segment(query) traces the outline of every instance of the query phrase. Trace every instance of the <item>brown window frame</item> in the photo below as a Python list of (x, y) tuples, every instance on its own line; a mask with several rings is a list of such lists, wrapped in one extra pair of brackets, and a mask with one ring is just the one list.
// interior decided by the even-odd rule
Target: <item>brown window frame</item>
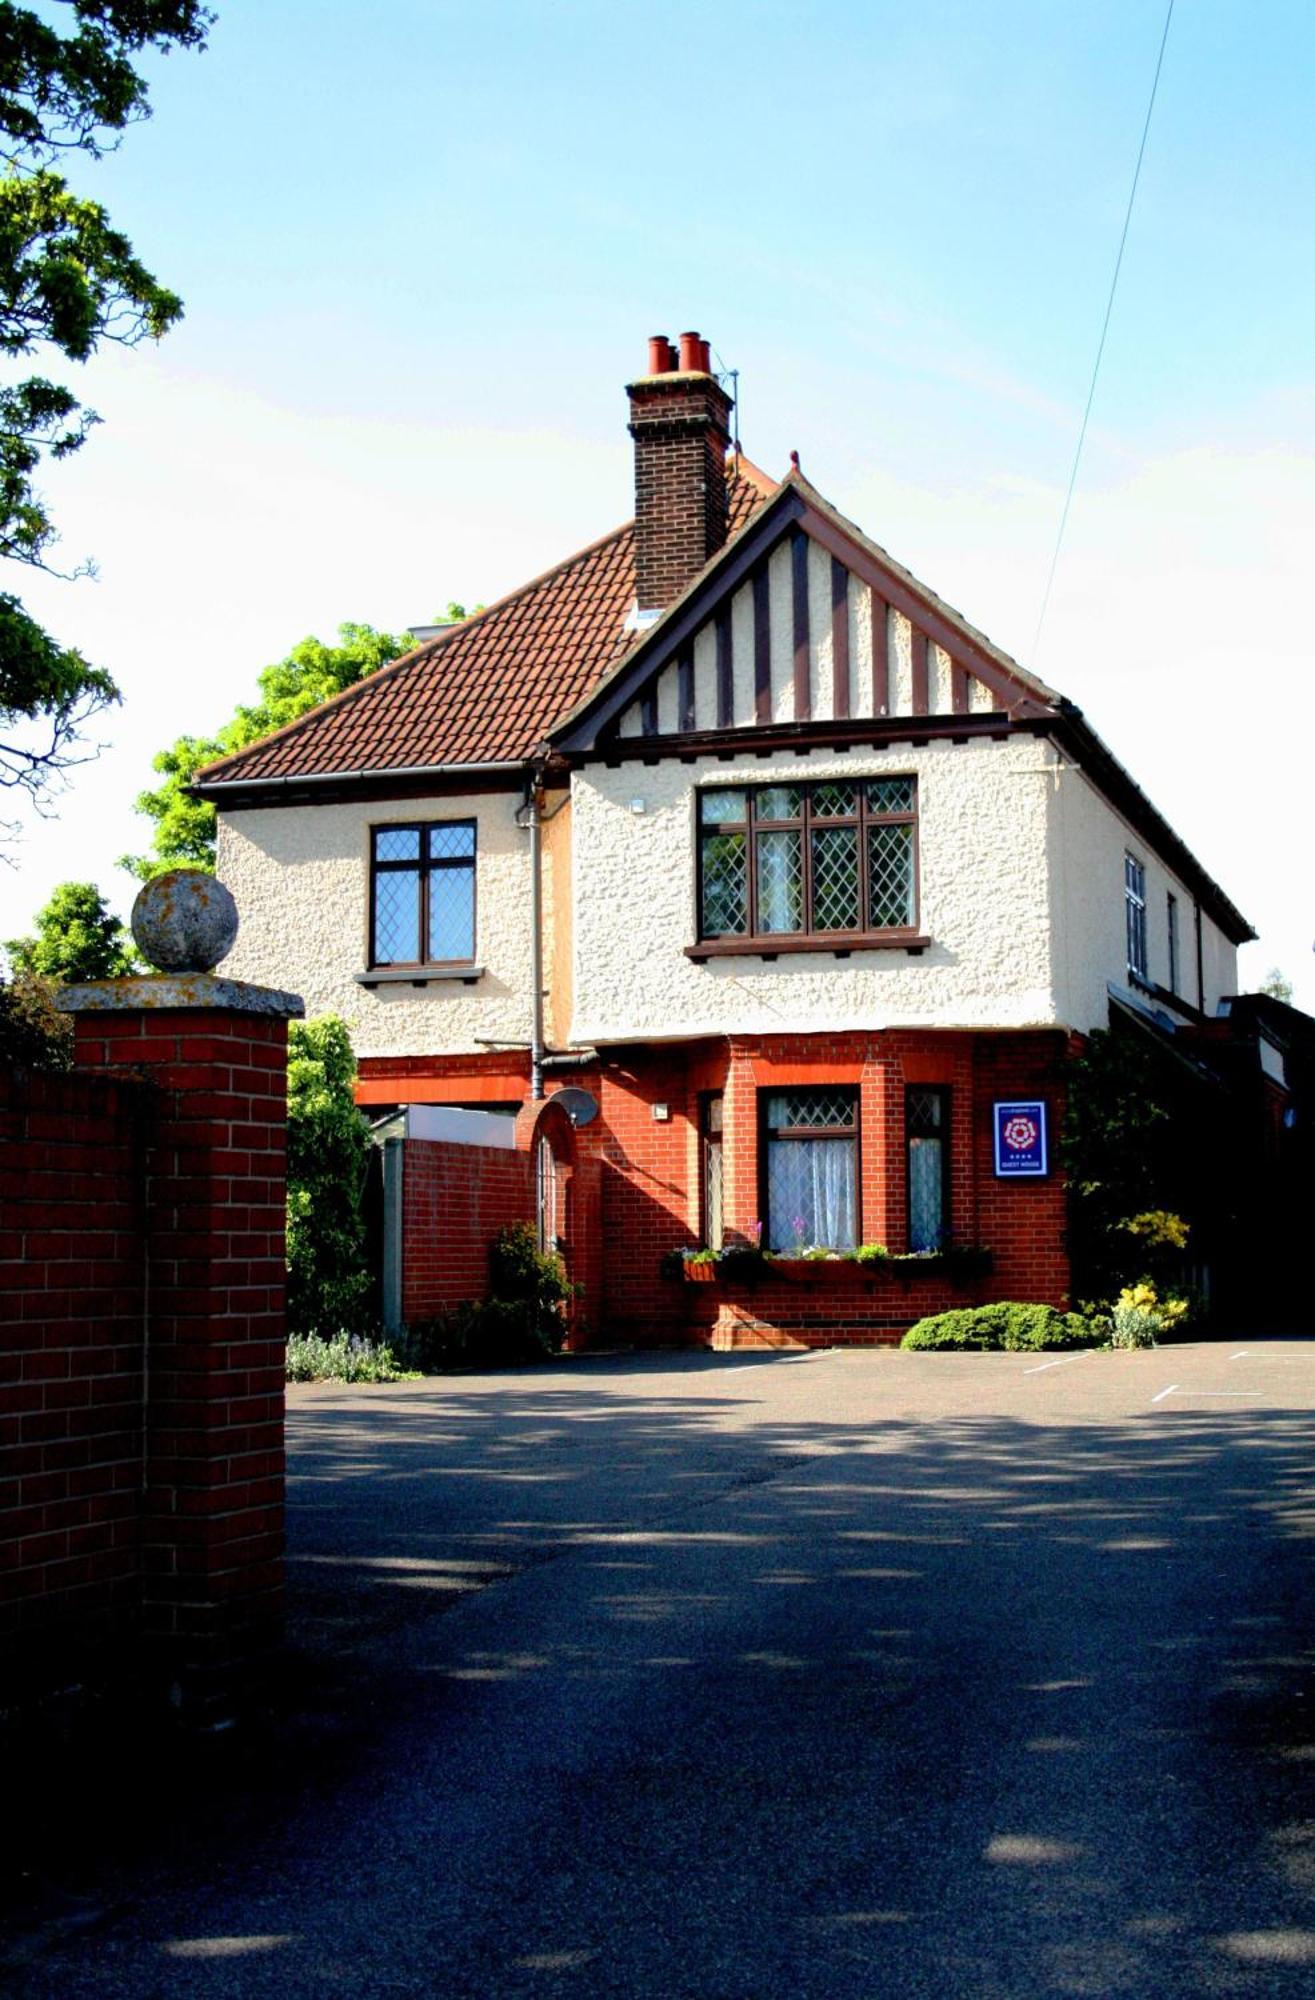
[[(863, 1193), (863, 1159), (860, 1088), (852, 1083), (830, 1083), (824, 1077), (806, 1085), (761, 1084), (757, 1090), (759, 1211), (763, 1225), (762, 1248), (771, 1250), (770, 1201), (770, 1147), (772, 1140), (801, 1141), (819, 1140), (830, 1145), (845, 1141), (852, 1145), (854, 1168), (852, 1231), (854, 1248), (862, 1239)], [(769, 1114), (770, 1097), (777, 1095), (809, 1094), (829, 1091), (845, 1094), (851, 1104), (852, 1118), (848, 1126), (783, 1125), (773, 1128)]]
[[(843, 952), (866, 946), (900, 945), (921, 950), (928, 941), (919, 934), (920, 886), (918, 778), (915, 773), (898, 772), (802, 781), (780, 778), (757, 784), (722, 784), (699, 787), (694, 794), (698, 944), (689, 950), (693, 957), (740, 951), (767, 957), (803, 949), (826, 949)], [(860, 926), (855, 930), (819, 929), (813, 926), (813, 834), (815, 830), (855, 828), (859, 863)], [(798, 931), (759, 930), (757, 844), (761, 834), (798, 832), (801, 844), (804, 926)], [(868, 867), (868, 828), (885, 824), (905, 824), (911, 828), (911, 919), (906, 925), (871, 925), (870, 920), (871, 888)], [(745, 931), (711, 932), (705, 928), (704, 851), (708, 839), (727, 834), (744, 836), (746, 861)], [(702, 799), (720, 792), (742, 792), (746, 802), (745, 819), (704, 826), (702, 818)], [(767, 793), (783, 789), (800, 791), (803, 811), (789, 819), (758, 820), (755, 800)], [(895, 780), (909, 783), (911, 806), (896, 812), (877, 812), (868, 805), (868, 786)], [(813, 795), (831, 785), (853, 785), (857, 808), (852, 814), (813, 814)]]
[[(392, 821), (372, 824), (369, 829), (369, 859), (368, 964), (371, 970), (405, 969), (413, 967), (453, 967), (475, 965), (478, 934), (478, 821), (473, 817), (465, 816), (448, 820)], [(471, 880), (470, 954), (439, 959), (429, 956), (429, 878), (433, 872), (469, 868)], [(414, 873), (417, 877), (417, 933), (421, 954), (417, 959), (385, 959), (377, 957), (377, 888), (380, 875)], [(433, 858), (429, 854), (429, 834), (434, 828), (469, 827), (473, 839), (471, 856)], [(416, 832), (418, 851), (416, 858), (380, 859), (376, 851), (377, 837), (384, 834)]]

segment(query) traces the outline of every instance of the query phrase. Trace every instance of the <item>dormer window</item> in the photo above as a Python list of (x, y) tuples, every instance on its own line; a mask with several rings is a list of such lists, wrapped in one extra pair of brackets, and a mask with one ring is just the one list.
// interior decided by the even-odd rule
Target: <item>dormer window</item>
[(699, 794), (699, 899), (701, 940), (753, 940), (774, 949), (792, 941), (851, 946), (917, 932), (916, 780), (910, 775), (875, 779), (708, 789)]

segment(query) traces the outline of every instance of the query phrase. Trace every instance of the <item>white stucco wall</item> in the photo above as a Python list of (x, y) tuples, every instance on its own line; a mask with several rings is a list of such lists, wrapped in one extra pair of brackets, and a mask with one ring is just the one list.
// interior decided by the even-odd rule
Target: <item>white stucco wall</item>
[[(527, 834), (513, 823), (519, 793), (497, 792), (466, 796), (224, 812), (219, 822), (218, 871), (237, 901), (241, 928), (233, 951), (223, 963), (224, 974), (299, 992), (311, 1017), (332, 1011), (348, 1022), (357, 1055), (418, 1054), (474, 1050), (477, 1036), (529, 1039), (530, 1025), (530, 887)], [(390, 984), (367, 990), (353, 976), (368, 966), (369, 828), (386, 823), (470, 819), (477, 821), (477, 961), (486, 969), (477, 983)]]
[[(1056, 1021), (1046, 845), (1056, 753), (1044, 740), (1019, 738), (815, 755), (620, 766), (591, 765), (573, 777), (572, 829), (576, 902), (574, 1036), (577, 1041), (659, 1039), (718, 1032), (762, 1032), (916, 1025), (953, 1027), (1050, 1025)], [(824, 951), (764, 961), (749, 954), (694, 963), (683, 950), (696, 939), (693, 794), (699, 786), (876, 775), (915, 772), (919, 785), (920, 930), (933, 940), (923, 955), (860, 951), (839, 960)]]
[[(1197, 1000), (1195, 902), (1191, 893), (1078, 769), (1066, 764), (1057, 773), (1050, 834), (1051, 897), (1054, 911), (1058, 1007), (1069, 1024), (1083, 1031), (1107, 1025), (1109, 985), (1128, 988), (1124, 896), (1124, 855), (1131, 852), (1144, 865), (1146, 889), (1148, 977), (1152, 984), (1169, 987), (1167, 896), (1173, 892), (1179, 905), (1179, 995), (1193, 1006)], [(1204, 1010), (1212, 1015), (1222, 994), (1236, 991), (1236, 949), (1227, 942), (1210, 918), (1202, 914)]]

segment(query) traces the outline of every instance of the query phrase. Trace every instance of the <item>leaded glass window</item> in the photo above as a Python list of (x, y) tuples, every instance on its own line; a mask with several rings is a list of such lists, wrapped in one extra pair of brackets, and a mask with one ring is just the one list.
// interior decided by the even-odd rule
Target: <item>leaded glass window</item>
[(371, 964), (377, 966), (457, 963), (473, 961), (475, 946), (475, 886), (476, 830), (474, 821), (460, 821), (375, 827), (372, 836), (371, 904)]
[(910, 1087), (906, 1092), (906, 1140), (908, 1224), (908, 1246), (911, 1251), (935, 1251), (945, 1246), (949, 1232), (948, 1173), (949, 1149), (949, 1092), (941, 1087)]
[(858, 940), (870, 933), (917, 929), (916, 788), (911, 775), (886, 779), (707, 789), (699, 794), (700, 936)]
[(856, 1095), (850, 1088), (831, 1087), (767, 1092), (764, 1098), (766, 1247), (786, 1254), (814, 1247), (848, 1249), (857, 1243), (858, 1119)]

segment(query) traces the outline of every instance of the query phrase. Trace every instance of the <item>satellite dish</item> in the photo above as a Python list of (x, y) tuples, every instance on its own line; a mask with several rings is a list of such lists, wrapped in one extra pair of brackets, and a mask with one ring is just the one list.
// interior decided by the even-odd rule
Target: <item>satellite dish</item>
[(582, 1088), (569, 1086), (552, 1093), (551, 1101), (559, 1105), (568, 1115), (573, 1125), (578, 1128), (588, 1125), (597, 1117), (599, 1109), (598, 1102), (591, 1093)]

